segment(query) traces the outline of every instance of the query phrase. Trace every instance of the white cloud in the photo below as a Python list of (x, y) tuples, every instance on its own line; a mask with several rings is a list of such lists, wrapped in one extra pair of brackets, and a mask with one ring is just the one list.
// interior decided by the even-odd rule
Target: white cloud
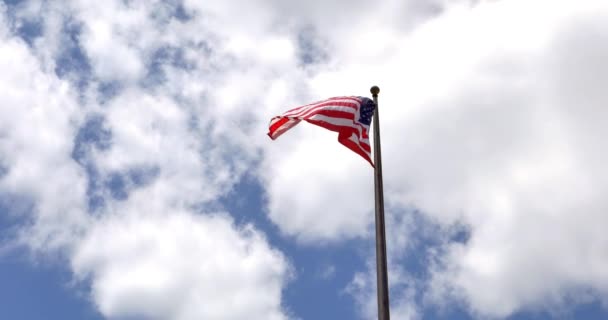
[(99, 309), (107, 318), (142, 317), (151, 319), (287, 319), (281, 304), (281, 292), (289, 277), (289, 266), (281, 253), (271, 248), (261, 234), (248, 225), (237, 229), (225, 215), (194, 215), (183, 212), (172, 212), (172, 215), (154, 214), (111, 215), (98, 222), (79, 245), (72, 260), (72, 266), (78, 277), (90, 277), (92, 282), (92, 294)]
[(83, 24), (83, 30), (79, 40), (90, 60), (95, 76), (103, 81), (136, 81), (144, 75), (145, 51), (150, 42), (149, 38), (158, 36), (152, 20), (147, 15), (154, 12), (155, 6), (144, 7), (144, 3), (138, 1), (129, 3), (116, 1), (109, 1), (102, 3), (91, 1), (78, 1), (71, 4), (75, 20)]
[(297, 236), (305, 241), (328, 240), (365, 234), (367, 226), (373, 221), (372, 170), (365, 160), (354, 156), (351, 151), (338, 144), (336, 134), (332, 132), (324, 132), (312, 125), (303, 124), (269, 145), (265, 166), (262, 170), (270, 175), (267, 190), (270, 194), (269, 205), (269, 217), (282, 228), (285, 233)]
[[(399, 190), (393, 199), (419, 208), (436, 218), (439, 223), (449, 223), (464, 218), (471, 228), (472, 236), (467, 244), (450, 246), (450, 253), (443, 261), (445, 269), (437, 268), (434, 283), (464, 299), (474, 311), (484, 315), (503, 317), (523, 308), (563, 303), (569, 294), (577, 295), (577, 289), (584, 288), (605, 292), (605, 275), (602, 271), (606, 261), (601, 258), (607, 240), (595, 225), (604, 223), (606, 205), (599, 194), (606, 188), (606, 171), (592, 159), (605, 159), (598, 128), (606, 126), (606, 119), (599, 107), (607, 99), (594, 87), (605, 75), (606, 64), (591, 57), (603, 51), (602, 13), (590, 11), (582, 15), (572, 8), (561, 8), (543, 18), (544, 24), (538, 24), (538, 14), (521, 17), (519, 8), (533, 9), (526, 3), (502, 3), (494, 7), (481, 7), (465, 17), (477, 31), (456, 38), (459, 42), (481, 44), (481, 50), (467, 51), (460, 57), (460, 48), (450, 55), (453, 65), (470, 65), (470, 73), (461, 79), (447, 83), (449, 91), (422, 103), (411, 103), (406, 96), (402, 103), (413, 111), (405, 111), (403, 117), (390, 117), (385, 128), (385, 145), (392, 146), (396, 152), (388, 151), (389, 189)], [(454, 25), (446, 24), (444, 32), (436, 41), (458, 34), (458, 19)], [(519, 27), (512, 27), (509, 12), (518, 12)], [(519, 31), (537, 25), (531, 33)], [(503, 41), (484, 41), (488, 37), (495, 37)], [(566, 70), (576, 70), (576, 76), (568, 75)], [(484, 28), (501, 32), (487, 33)]]
[[(542, 12), (543, 8), (515, 2), (498, 4), (494, 7), (481, 7), (465, 18), (480, 31), (467, 33), (458, 41), (481, 44), (481, 51), (467, 51), (467, 56), (450, 55), (454, 63), (474, 61), (466, 80), (450, 83), (449, 93), (412, 106), (413, 111), (404, 113), (403, 118), (389, 116), (384, 130), (388, 152), (388, 186), (398, 192), (393, 199), (419, 208), (436, 218), (439, 223), (450, 223), (462, 218), (471, 226), (472, 236), (467, 244), (452, 245), (443, 262), (446, 269), (436, 268), (434, 284), (463, 298), (475, 312), (485, 315), (503, 317), (523, 308), (552, 304), (562, 305), (570, 294), (576, 296), (579, 288), (587, 288), (603, 296), (606, 289), (605, 259), (601, 257), (608, 240), (596, 226), (604, 224), (607, 204), (602, 198), (608, 174), (598, 162), (606, 159), (600, 130), (608, 124), (602, 106), (608, 97), (595, 88), (604, 81), (608, 65), (594, 56), (607, 52), (604, 45), (606, 8), (600, 11), (557, 7), (538, 24), (539, 15), (521, 16), (518, 8), (537, 9)], [(520, 27), (511, 27), (509, 12), (518, 12)], [(457, 23), (443, 34), (460, 34)], [(505, 41), (498, 43), (484, 42), (489, 35)], [(522, 26), (537, 26), (532, 33), (522, 33)], [(482, 28), (501, 31), (487, 34)], [(410, 107), (406, 97), (403, 105)]]
[(83, 212), (86, 187), (86, 179), (81, 169), (70, 158), (73, 138), (81, 118), (77, 105), (74, 101), (74, 93), (67, 83), (50, 74), (44, 72), (40, 63), (30, 52), (28, 47), (24, 42), (11, 37), (7, 28), (4, 14), (0, 10), (0, 67), (3, 71), (0, 76), (0, 161), (7, 171), (0, 179), (0, 192), (37, 204), (34, 208), (36, 215), (31, 217), (23, 217), (28, 223), (27, 228), (23, 229), (20, 241), (27, 242), (38, 248), (49, 248), (54, 249), (67, 245), (82, 231), (87, 219)]
[[(23, 243), (36, 253), (62, 256), (69, 261), (77, 279), (90, 282), (92, 301), (106, 318), (133, 316), (160, 319), (286, 319), (288, 315), (282, 303), (282, 291), (290, 277), (289, 263), (282, 253), (271, 247), (262, 234), (251, 226), (235, 226), (228, 215), (205, 215), (209, 206), (230, 189), (257, 156), (255, 149), (240, 142), (246, 129), (239, 129), (235, 134), (223, 127), (214, 129), (215, 115), (209, 108), (208, 94), (199, 90), (200, 85), (211, 86), (209, 78), (225, 81), (220, 73), (205, 73), (200, 69), (221, 64), (211, 61), (194, 64), (194, 69), (182, 70), (168, 62), (163, 65), (168, 76), (181, 80), (144, 89), (138, 86), (151, 56), (158, 48), (169, 45), (183, 48), (187, 55), (205, 54), (205, 48), (196, 47), (199, 31), (193, 28), (186, 34), (176, 32), (184, 26), (177, 22), (160, 23), (151, 12), (159, 8), (141, 8), (142, 3), (132, 3), (128, 9), (123, 2), (105, 3), (100, 7), (85, 1), (52, 8), (44, 19), (44, 34), (31, 48), (11, 34), (2, 14), (0, 24), (2, 62), (0, 109), (0, 163), (6, 174), (0, 177), (0, 192), (14, 198), (31, 200), (36, 208), (30, 212), (19, 212), (27, 222), (20, 229)], [(74, 35), (93, 66), (89, 89), (78, 96), (72, 82), (55, 77), (53, 64), (46, 59), (57, 59), (59, 43), (64, 40), (61, 27), (67, 21), (76, 25), (82, 23), (82, 32)], [(78, 131), (92, 113), (101, 118), (110, 138), (105, 148), (83, 147), (85, 168), (71, 157), (75, 144)], [(116, 198), (106, 184), (113, 175), (125, 175), (140, 168), (154, 168), (154, 175), (143, 183), (125, 182), (126, 196)], [(116, 81), (121, 83), (114, 97), (101, 99), (95, 91), (99, 82)], [(104, 199), (103, 207), (89, 208), (88, 197), (91, 192)], [(211, 57), (224, 62), (224, 53)], [(94, 179), (87, 188), (87, 179)], [(97, 173), (86, 176), (91, 169)]]
[[(471, 239), (465, 244), (447, 245), (447, 254), (440, 257), (430, 284), (436, 291), (436, 304), (462, 300), (478, 315), (504, 317), (520, 310), (577, 301), (580, 291), (589, 290), (601, 299), (606, 293), (605, 254), (607, 239), (599, 226), (604, 225), (607, 203), (602, 196), (608, 176), (603, 164), (606, 159), (603, 137), (607, 123), (604, 105), (608, 97), (601, 88), (606, 81), (605, 44), (607, 7), (600, 1), (588, 1), (583, 5), (542, 1), (486, 2), (473, 8), (457, 5), (408, 33), (394, 31), (394, 26), (384, 25), (377, 29), (382, 36), (366, 43), (375, 48), (360, 52), (361, 41), (334, 50), (335, 69), (321, 71), (311, 79), (310, 88), (316, 98), (340, 94), (365, 93), (371, 84), (381, 85), (380, 104), (382, 120), (385, 179), (388, 203), (404, 208), (417, 208), (438, 224), (447, 226), (464, 222), (471, 229)], [(285, 231), (304, 239), (340, 239), (364, 234), (372, 212), (352, 214), (353, 208), (373, 205), (362, 190), (371, 183), (364, 168), (344, 172), (338, 163), (361, 160), (345, 151), (328, 135), (313, 133), (317, 128), (297, 128), (268, 148), (268, 189), (270, 196), (270, 217)]]

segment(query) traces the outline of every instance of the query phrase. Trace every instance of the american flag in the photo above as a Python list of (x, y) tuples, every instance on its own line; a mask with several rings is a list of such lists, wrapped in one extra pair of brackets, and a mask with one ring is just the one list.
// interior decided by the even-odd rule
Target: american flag
[(373, 167), (374, 165), (371, 159), (371, 150), (369, 140), (369, 129), (375, 108), (375, 103), (370, 99), (365, 97), (351, 96), (335, 97), (298, 107), (290, 110), (279, 116), (273, 117), (270, 122), (268, 135), (273, 140), (277, 138), (285, 132), (293, 127), (303, 120), (322, 127), (332, 131), (338, 132), (338, 141), (367, 160)]

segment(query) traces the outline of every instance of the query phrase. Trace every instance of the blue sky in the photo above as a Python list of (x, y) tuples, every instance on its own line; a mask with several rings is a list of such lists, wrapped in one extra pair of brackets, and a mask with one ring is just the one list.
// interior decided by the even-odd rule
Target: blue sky
[(541, 0), (483, 1), (323, 1), (291, 2), (264, 0), (251, 2), (153, 1), (4, 1), (0, 1), (0, 204), (0, 317), (10, 319), (368, 319), (376, 318), (372, 170), (365, 161), (337, 143), (335, 134), (304, 123), (273, 142), (266, 136), (268, 119), (295, 106), (337, 95), (367, 95), (370, 85), (380, 85), (391, 304), (393, 319), (603, 319), (608, 317), (608, 237), (605, 233), (608, 179), (605, 142), (608, 96), (603, 87), (608, 78), (607, 5), (598, 0), (579, 4)]

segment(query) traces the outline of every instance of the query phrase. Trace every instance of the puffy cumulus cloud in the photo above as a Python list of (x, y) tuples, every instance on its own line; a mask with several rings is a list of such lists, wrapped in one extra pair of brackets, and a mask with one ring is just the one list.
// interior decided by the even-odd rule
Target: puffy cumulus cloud
[(161, 205), (167, 202), (183, 205), (201, 203), (212, 201), (225, 192), (237, 180), (244, 169), (238, 159), (233, 161), (225, 158), (225, 151), (217, 150), (214, 142), (210, 141), (204, 132), (209, 124), (205, 121), (191, 122), (196, 116), (193, 111), (183, 107), (163, 95), (150, 95), (141, 91), (136, 90), (123, 93), (107, 104), (104, 114), (105, 124), (111, 135), (111, 147), (94, 153), (92, 157), (97, 168), (103, 176), (119, 173), (124, 173), (141, 168), (149, 168), (153, 184), (144, 192), (150, 192), (153, 200)]
[[(602, 1), (587, 1), (583, 5), (543, 1), (487, 1), (472, 7), (460, 4), (448, 5), (443, 13), (407, 32), (397, 28), (389, 21), (368, 34), (351, 35), (350, 42), (332, 52), (331, 67), (313, 74), (308, 85), (312, 96), (320, 98), (338, 94), (365, 93), (371, 84), (381, 85), (380, 102), (384, 152), (385, 186), (388, 204), (403, 208), (416, 208), (442, 227), (463, 223), (471, 233), (467, 241), (446, 244), (434, 254), (436, 264), (432, 266), (427, 300), (442, 303), (460, 300), (479, 316), (504, 317), (523, 309), (559, 305), (589, 297), (584, 291), (599, 299), (606, 297), (606, 237), (600, 226), (605, 224), (607, 202), (603, 199), (608, 173), (602, 164), (607, 159), (604, 137), (608, 119), (604, 107), (607, 97), (601, 85), (606, 82), (605, 44), (607, 7)], [(286, 232), (314, 240), (337, 239), (366, 234), (365, 225), (371, 223), (372, 203), (364, 191), (372, 183), (363, 161), (337, 144), (332, 136), (302, 124), (269, 146), (266, 170), (270, 217)]]
[[(250, 226), (237, 227), (227, 215), (205, 215), (259, 157), (257, 142), (250, 143), (248, 135), (254, 127), (244, 111), (240, 117), (225, 118), (245, 110), (244, 102), (230, 97), (249, 84), (269, 76), (260, 72), (265, 65), (253, 69), (251, 77), (240, 79), (237, 71), (248, 72), (249, 61), (221, 41), (216, 43), (213, 32), (202, 21), (205, 17), (178, 17), (179, 3), (113, 1), (98, 7), (91, 1), (77, 1), (64, 6), (51, 2), (39, 6), (11, 5), (10, 19), (21, 19), (46, 9), (40, 21), (42, 32), (31, 44), (18, 38), (3, 12), (0, 28), (3, 73), (0, 78), (3, 87), (0, 108), (0, 191), (12, 209), (33, 206), (32, 210), (13, 210), (25, 216), (25, 226), (18, 221), (22, 242), (35, 252), (60, 254), (68, 261), (79, 280), (90, 281), (92, 300), (109, 319), (133, 315), (163, 319), (234, 318), (283, 319), (289, 317), (281, 304), (281, 293), (289, 278), (289, 265), (285, 257), (270, 246), (261, 233)], [(267, 41), (290, 52), (289, 46), (271, 37)], [(72, 62), (86, 67), (70, 69), (65, 73), (58, 71)], [(224, 97), (215, 91), (227, 95), (226, 108), (216, 107)], [(265, 101), (260, 90), (250, 98)], [(62, 50), (60, 45), (67, 41), (72, 45), (70, 50)], [(149, 301), (159, 306), (151, 316)], [(175, 299), (167, 299), (167, 292), (180, 293)], [(125, 282), (125, 275), (134, 282)]]
[(80, 167), (71, 160), (72, 141), (82, 117), (74, 100), (74, 92), (67, 83), (44, 71), (39, 61), (30, 51), (26, 43), (11, 36), (3, 6), (0, 6), (0, 49), (2, 73), (0, 77), (0, 164), (2, 170), (0, 177), (0, 193), (3, 199), (12, 199), (9, 208), (29, 208), (37, 213), (32, 216), (24, 216), (25, 210), (8, 210), (8, 214), (20, 215), (15, 219), (26, 221), (27, 226), (20, 231), (19, 242), (27, 243), (37, 248), (49, 248), (54, 249), (70, 244), (81, 231), (87, 220), (85, 209), (86, 178)]
[(556, 4), (548, 14), (544, 2), (515, 2), (490, 3), (471, 10), (455, 10), (417, 30), (410, 39), (411, 43), (391, 64), (402, 76), (387, 71), (379, 72), (390, 80), (381, 96), (386, 181), (390, 201), (419, 208), (439, 224), (463, 222), (470, 226), (471, 236), (467, 242), (447, 245), (446, 255), (440, 255), (430, 284), (440, 301), (447, 296), (464, 301), (474, 312), (484, 316), (504, 317), (523, 308), (560, 305), (589, 297), (580, 293), (587, 290), (602, 300), (606, 293), (605, 254), (607, 239), (599, 226), (605, 223), (606, 202), (601, 195), (606, 188), (608, 174), (601, 164), (607, 158), (602, 138), (607, 122), (603, 106), (607, 97), (597, 86), (606, 81), (606, 63), (597, 57), (605, 54), (605, 19), (608, 9), (600, 2), (588, 2), (583, 8)]
[[(387, 155), (387, 171), (394, 173), (386, 179), (394, 201), (418, 207), (442, 224), (463, 221), (471, 227), (471, 237), (467, 243), (448, 245), (446, 256), (440, 257), (431, 284), (436, 291), (462, 298), (474, 311), (485, 316), (504, 317), (518, 310), (546, 305), (562, 305), (565, 301), (580, 300), (580, 290), (589, 290), (603, 297), (606, 289), (605, 252), (608, 238), (596, 226), (604, 224), (607, 205), (601, 195), (605, 189), (608, 172), (598, 163), (606, 159), (601, 131), (608, 123), (602, 106), (608, 97), (598, 92), (597, 84), (606, 81), (607, 65), (595, 55), (606, 53), (604, 20), (608, 11), (604, 5), (581, 8), (555, 6), (551, 14), (544, 14), (544, 6), (513, 2), (483, 6), (462, 16), (446, 17), (445, 26), (429, 26), (439, 41), (464, 32), (458, 42), (472, 45), (473, 50), (454, 48), (449, 58), (468, 66), (468, 71), (454, 81), (439, 80), (447, 85), (438, 95), (420, 103), (404, 98), (401, 103), (412, 111), (404, 111), (400, 122), (386, 121), (385, 143), (398, 149)], [(525, 7), (529, 14), (519, 16), (519, 27), (512, 27), (510, 12), (518, 12)], [(544, 24), (537, 25), (540, 15)]]
[[(112, 188), (100, 192), (105, 201), (104, 213), (90, 228), (71, 256), (72, 267), (77, 276), (91, 281), (93, 301), (107, 318), (120, 318), (132, 316), (159, 319), (287, 319), (288, 315), (281, 304), (281, 293), (289, 278), (289, 264), (281, 253), (271, 248), (264, 237), (251, 226), (236, 227), (227, 215), (208, 216), (196, 213), (228, 191), (252, 161), (246, 148), (237, 149), (238, 143), (220, 131), (214, 133), (211, 121), (200, 116), (210, 112), (186, 102), (181, 104), (161, 93), (152, 94), (136, 89), (126, 89), (104, 106), (104, 125), (111, 134), (111, 145), (105, 149), (92, 151), (90, 158), (102, 178), (117, 174), (128, 177), (135, 170), (151, 167), (151, 173), (142, 173), (148, 177), (128, 184), (125, 188), (126, 195), (117, 197)], [(228, 152), (235, 152), (234, 157), (227, 157)], [(217, 146), (225, 140), (225, 146)]]
[(77, 25), (79, 45), (86, 54), (93, 71), (94, 78), (103, 82), (109, 82), (113, 81), (128, 85), (139, 80), (146, 75), (146, 66), (153, 52), (167, 40), (160, 28), (172, 23), (171, 17), (173, 2), (162, 3), (158, 2), (130, 1), (109, 1), (102, 4), (91, 1), (82, 0), (71, 2), (67, 4), (50, 4), (49, 7), (53, 8), (61, 16), (72, 19), (71, 23)]
[(264, 173), (273, 175), (266, 178), (267, 191), (269, 195), (269, 216), (286, 234), (293, 235), (305, 242), (328, 241), (366, 235), (368, 226), (373, 220), (373, 180), (372, 171), (368, 163), (363, 159), (353, 155), (351, 151), (339, 145), (337, 141), (337, 134), (323, 131), (304, 123), (275, 141), (268, 149), (266, 162), (262, 168)]
[(153, 319), (286, 319), (287, 315), (281, 305), (281, 292), (290, 275), (288, 264), (281, 253), (271, 248), (261, 234), (249, 226), (236, 228), (228, 217), (221, 215), (194, 215), (182, 212), (175, 212), (171, 215), (148, 215), (142, 220), (140, 216), (111, 215), (97, 223), (80, 244), (72, 259), (72, 266), (77, 276), (91, 279), (94, 300), (102, 314), (109, 318), (141, 317)]

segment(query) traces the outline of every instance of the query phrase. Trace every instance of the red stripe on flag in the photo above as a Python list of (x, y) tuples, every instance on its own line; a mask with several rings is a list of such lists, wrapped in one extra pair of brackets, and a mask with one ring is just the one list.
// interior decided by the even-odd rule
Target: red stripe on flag
[(361, 145), (349, 139), (353, 133), (357, 134), (358, 132), (351, 127), (339, 126), (324, 121), (316, 120), (304, 120), (308, 122), (322, 127), (332, 131), (339, 132), (339, 142), (360, 155), (368, 161), (373, 167), (374, 165), (369, 155), (364, 151), (371, 152), (370, 146), (366, 144), (368, 150), (364, 150)]
[(359, 134), (359, 130), (354, 129), (353, 127), (336, 125), (322, 120), (305, 119), (303, 120), (316, 125), (317, 125), (332, 131), (339, 132), (344, 132), (353, 133), (357, 136), (358, 140), (362, 140)]
[(314, 106), (322, 103), (329, 102), (337, 100), (352, 100), (353, 102), (360, 103), (361, 101), (359, 98), (355, 97), (343, 96), (345, 97), (335, 97), (324, 100), (319, 101), (302, 106), (297, 107), (289, 110), (284, 113), (284, 115), (286, 115), (294, 112), (301, 109)]
[(333, 101), (322, 103), (321, 104), (312, 106), (306, 109), (298, 110), (298, 112), (294, 112), (288, 111), (282, 116), (297, 117), (305, 117), (309, 114), (323, 108), (344, 107), (351, 108), (355, 110), (359, 109), (359, 103), (357, 102)]
[(372, 161), (373, 160), (369, 157), (371, 156), (359, 147), (361, 146), (357, 144), (353, 141), (349, 139), (350, 136), (344, 136), (343, 137), (341, 133), (338, 138), (338, 141), (345, 146), (361, 156), (370, 163), (371, 166), (375, 168), (375, 166)]
[(274, 139), (273, 136), (274, 132), (289, 121), (290, 120), (286, 117), (283, 117), (270, 126), (268, 135), (273, 139)]
[(305, 120), (316, 115), (321, 115), (334, 118), (338, 118), (351, 120), (354, 122), (355, 118), (355, 114), (351, 112), (336, 110), (320, 110), (315, 113), (315, 114), (305, 117), (304, 120)]

